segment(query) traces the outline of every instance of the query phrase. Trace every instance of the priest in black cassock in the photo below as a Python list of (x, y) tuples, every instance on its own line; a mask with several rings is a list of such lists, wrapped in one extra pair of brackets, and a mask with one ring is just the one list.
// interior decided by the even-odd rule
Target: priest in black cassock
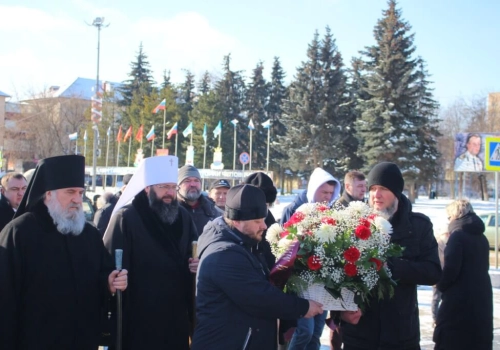
[(110, 294), (127, 287), (127, 270), (114, 271), (112, 258), (105, 248), (97, 229), (85, 221), (82, 205), (84, 186), (84, 157), (71, 155), (48, 158), (40, 161), (36, 169), (14, 218), (0, 233), (0, 348), (6, 350), (94, 350), (98, 348), (100, 332), (100, 317), (101, 307)]
[(115, 207), (110, 222), (104, 236), (104, 242), (110, 253), (118, 248), (123, 250), (123, 267), (130, 271), (129, 287), (123, 297), (123, 350), (164, 349), (189, 350), (189, 315), (192, 315), (193, 304), (193, 282), (192, 273), (196, 272), (198, 259), (192, 259), (192, 242), (197, 240), (198, 235), (194, 224), (188, 212), (177, 203), (178, 158), (173, 156), (159, 156), (143, 159)]

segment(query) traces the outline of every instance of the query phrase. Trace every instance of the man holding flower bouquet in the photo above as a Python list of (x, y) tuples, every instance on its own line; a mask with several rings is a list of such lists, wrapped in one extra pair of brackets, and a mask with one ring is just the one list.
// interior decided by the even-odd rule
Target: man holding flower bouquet
[(309, 318), (323, 313), (321, 303), (286, 294), (269, 282), (267, 268), (250, 250), (262, 240), (262, 236), (267, 227), (264, 221), (268, 212), (264, 191), (255, 186), (249, 185), (236, 185), (229, 190), (227, 196), (224, 217), (220, 217), (208, 223), (198, 241), (199, 262), (196, 303), (197, 309), (197, 324), (190, 350), (242, 349), (246, 350), (277, 349), (277, 319), (296, 319), (302, 317)]
[(376, 295), (372, 295), (357, 325), (349, 324), (342, 324), (343, 334), (344, 350), (373, 350), (396, 349), (415, 350), (420, 349), (419, 313), (417, 295), (417, 285), (434, 285), (440, 280), (441, 272), (437, 243), (434, 237), (432, 224), (429, 218), (422, 214), (413, 212), (410, 201), (403, 195), (404, 181), (400, 170), (396, 164), (388, 162), (383, 162), (374, 166), (368, 175), (369, 205), (378, 212), (385, 214), (393, 228), (390, 242), (401, 245), (404, 249), (401, 257), (388, 258), (388, 266), (397, 285), (394, 289), (394, 295), (390, 298), (378, 299)]

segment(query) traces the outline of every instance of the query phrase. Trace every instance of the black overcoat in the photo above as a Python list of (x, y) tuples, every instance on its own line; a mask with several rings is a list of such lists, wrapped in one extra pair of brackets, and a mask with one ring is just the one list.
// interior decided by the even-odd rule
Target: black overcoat
[(112, 269), (112, 261), (102, 242), (99, 232), (91, 224), (86, 223), (83, 231), (79, 236), (61, 234), (57, 230), (45, 206), (42, 201), (34, 207), (34, 211), (26, 213), (10, 222), (0, 234), (0, 348), (4, 350), (65, 350), (69, 349), (82, 350), (97, 350), (100, 332), (99, 324), (101, 307), (109, 294), (107, 287), (107, 278)]
[[(118, 210), (112, 217), (104, 238), (106, 248), (111, 252), (118, 248), (123, 250), (123, 267), (129, 271), (128, 288), (123, 294), (123, 350), (162, 349), (176, 349), (181, 350), (189, 348), (189, 324), (188, 309), (192, 309), (193, 293), (192, 277), (188, 269), (188, 260), (191, 256), (192, 242), (197, 240), (197, 231), (188, 213), (180, 206), (178, 219), (174, 225), (176, 232), (167, 227), (163, 228), (160, 222), (149, 208), (144, 192), (141, 192), (132, 203)], [(173, 248), (171, 238), (174, 236), (178, 237)]]
[(488, 241), (484, 234), (484, 223), (475, 213), (470, 213), (465, 216), (451, 222), (449, 226), (450, 237), (444, 252), (445, 258), (442, 277), (437, 286), (442, 293), (442, 302), (439, 309), (434, 334), (436, 349), (451, 349), (455, 350), (466, 349), (486, 350), (492, 348), (493, 334), (493, 304), (492, 287), (489, 272), (489, 246)]

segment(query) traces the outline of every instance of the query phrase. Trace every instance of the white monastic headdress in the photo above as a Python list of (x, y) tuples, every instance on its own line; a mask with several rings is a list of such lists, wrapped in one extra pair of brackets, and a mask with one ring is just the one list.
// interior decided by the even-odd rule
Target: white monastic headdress
[(112, 216), (121, 208), (130, 202), (134, 197), (148, 186), (163, 183), (172, 183), (177, 184), (178, 172), (178, 157), (174, 156), (156, 156), (143, 159), (138, 167), (137, 172), (133, 175), (121, 196), (120, 197), (112, 213)]

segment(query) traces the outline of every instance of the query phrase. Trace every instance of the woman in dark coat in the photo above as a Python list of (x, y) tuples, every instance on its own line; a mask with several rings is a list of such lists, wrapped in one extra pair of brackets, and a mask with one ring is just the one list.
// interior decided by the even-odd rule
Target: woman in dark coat
[(460, 199), (452, 202), (446, 209), (450, 221), (449, 226), (450, 237), (445, 250), (444, 266), (441, 280), (437, 286), (442, 293), (442, 303), (439, 309), (434, 334), (435, 350), (462, 349), (488, 350), (492, 349), (493, 333), (493, 311), (492, 288), (489, 272), (489, 244), (484, 234), (485, 226), (481, 219), (475, 214), (471, 205), (467, 200)]

